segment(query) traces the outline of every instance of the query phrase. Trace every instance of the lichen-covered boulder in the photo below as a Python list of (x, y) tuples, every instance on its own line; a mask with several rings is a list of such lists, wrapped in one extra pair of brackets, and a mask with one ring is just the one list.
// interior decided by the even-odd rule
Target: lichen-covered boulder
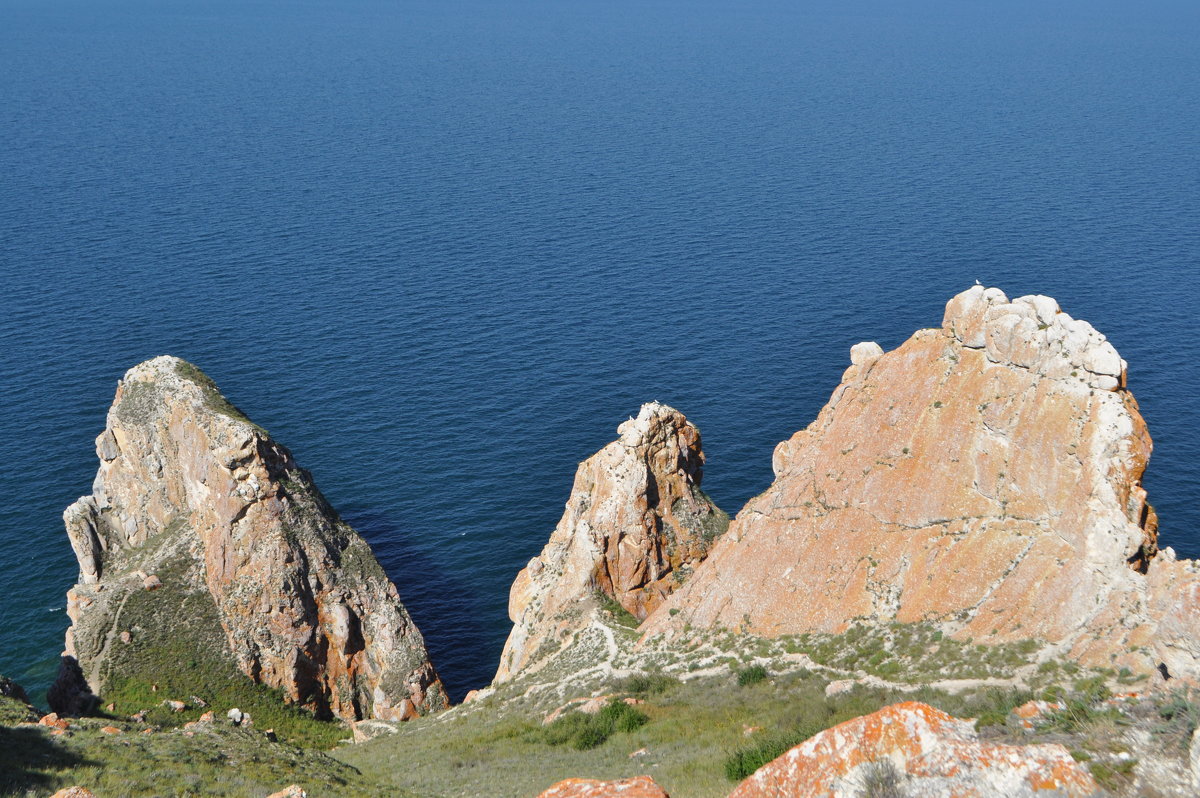
[(609, 781), (604, 781), (575, 778), (567, 779), (557, 783), (539, 794), (538, 798), (671, 798), (650, 776), (638, 776), (633, 778)]
[(1065, 747), (1055, 744), (1019, 746), (980, 742), (971, 721), (960, 720), (920, 702), (904, 702), (840, 724), (812, 737), (756, 771), (736, 788), (729, 798), (856, 798), (861, 795), (888, 794), (880, 791), (887, 784), (898, 795), (918, 795), (924, 798), (1032, 798), (1048, 795), (1070, 798), (1098, 795), (1099, 790), (1091, 775), (1073, 759)]

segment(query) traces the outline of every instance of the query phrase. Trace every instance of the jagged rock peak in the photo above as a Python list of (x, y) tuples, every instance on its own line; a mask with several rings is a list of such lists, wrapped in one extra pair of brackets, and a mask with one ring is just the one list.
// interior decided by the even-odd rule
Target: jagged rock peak
[(746, 505), (693, 578), (655, 611), (641, 627), (646, 635), (674, 635), (691, 628), (721, 627), (770, 636), (845, 631), (852, 623), (934, 622), (947, 634), (985, 644), (1033, 639), (1087, 665), (1130, 668), (1139, 673), (1200, 676), (1200, 579), (1196, 565), (1157, 551), (1157, 518), (1140, 483), (1152, 445), (1134, 397), (1124, 387), (1125, 363), (1093, 326), (1067, 316), (1049, 296), (1008, 300), (1000, 290), (977, 286), (949, 300), (942, 328), (920, 330), (896, 350), (885, 353), (863, 343), (853, 348), (851, 365), (814, 422), (775, 448), (773, 485)]
[(193, 664), (199, 681), (238, 671), (314, 711), (351, 720), (372, 717), (396, 721), (445, 706), (445, 696), (420, 635), (367, 543), (336, 514), (289, 452), (227, 401), (210, 379), (188, 362), (164, 355), (137, 365), (124, 375), (95, 448), (101, 463), (91, 493), (67, 508), (63, 519), (80, 567), (80, 582), (68, 594), (69, 628), (62, 670), (48, 697), (57, 711), (79, 713), (113, 682), (155, 681), (162, 663), (176, 658)]
[(977, 285), (953, 298), (946, 307), (943, 325), (965, 347), (984, 350), (990, 362), (1030, 369), (1043, 376), (1061, 380), (1072, 379), (1101, 390), (1114, 390), (1125, 385), (1125, 364), (1110, 342), (1090, 324), (1062, 312), (1054, 299), (1040, 295), (1021, 297), (1010, 302), (1001, 290)]
[(712, 543), (728, 526), (728, 519), (700, 489), (704, 461), (699, 430), (674, 408), (656, 402), (643, 404), (638, 415), (618, 426), (619, 438), (579, 465), (565, 512), (543, 550), (519, 573), (510, 591), (509, 614), (513, 624), (495, 681), (505, 681), (537, 660), (544, 647), (556, 649), (584, 622), (579, 602), (599, 593), (614, 600), (635, 617), (643, 618), (663, 601), (705, 557)]

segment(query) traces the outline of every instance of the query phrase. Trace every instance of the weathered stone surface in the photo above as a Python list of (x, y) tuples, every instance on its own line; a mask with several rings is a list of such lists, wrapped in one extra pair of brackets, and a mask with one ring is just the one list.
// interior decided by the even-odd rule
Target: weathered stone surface
[(96, 798), (95, 794), (91, 791), (81, 786), (73, 786), (59, 791), (53, 794), (50, 798)]
[(883, 355), (883, 349), (877, 342), (862, 342), (851, 347), (850, 354), (852, 364), (860, 366), (869, 364)]
[(713, 541), (725, 530), (729, 520), (700, 489), (704, 459), (699, 430), (677, 411), (658, 402), (643, 405), (637, 418), (628, 420), (618, 427), (619, 438), (579, 465), (564, 514), (543, 550), (519, 573), (510, 591), (509, 615), (514, 624), (503, 653), (495, 681), (505, 681), (530, 663), (544, 643), (556, 641), (564, 629), (578, 622), (580, 600), (602, 591), (639, 619), (657, 607), (705, 557)]
[(979, 742), (971, 721), (959, 720), (930, 706), (916, 702), (904, 702), (846, 722), (818, 734), (758, 770), (737, 787), (729, 798), (846, 798), (867, 794), (868, 788), (887, 778), (894, 779), (898, 794), (937, 798), (1020, 798), (1053, 794), (1062, 798), (1098, 795), (1100, 791), (1090, 774), (1073, 760), (1066, 748), (1058, 744), (1019, 746)]
[(1194, 788), (1200, 793), (1200, 728), (1197, 728), (1193, 733), (1189, 749), (1189, 759), (1191, 776)]
[(573, 778), (559, 782), (539, 794), (538, 798), (671, 798), (650, 776), (639, 776), (631, 778), (613, 781), (603, 781)]
[(277, 792), (271, 794), (266, 798), (307, 798), (308, 792), (298, 785), (293, 784)]
[(376, 720), (362, 720), (351, 724), (354, 743), (361, 743), (378, 737), (397, 733), (398, 729), (395, 723)]
[[(67, 532), (80, 565), (80, 582), (68, 594), (69, 629), (63, 671), (50, 694), (51, 705), (69, 713), (83, 712), (109, 679), (136, 667), (149, 648), (187, 644), (228, 661), (251, 679), (282, 690), (289, 701), (347, 719), (396, 717), (403, 703), (422, 712), (444, 707), (445, 697), (420, 635), (366, 542), (338, 517), (288, 451), (241, 414), (199, 370), (178, 358), (159, 357), (132, 368), (120, 383), (97, 447), (100, 463), (92, 494), (77, 501), (63, 513)], [(133, 645), (113, 645), (116, 639), (134, 641)]]
[(1151, 673), (1164, 661), (1175, 676), (1200, 674), (1200, 575), (1195, 566), (1157, 557), (1157, 521), (1140, 482), (1151, 448), (1150, 436), (1124, 381), (1124, 365), (1112, 347), (1091, 325), (1062, 313), (1048, 297), (1024, 297), (1009, 303), (1001, 291), (976, 287), (949, 301), (942, 328), (919, 331), (898, 349), (850, 368), (815, 422), (777, 447), (773, 462), (776, 479), (770, 488), (747, 504), (691, 580), (660, 606), (642, 626), (648, 635), (719, 626), (769, 636), (814, 631), (839, 633), (858, 621), (934, 622), (949, 634), (987, 644), (1033, 638), (1060, 645), (1063, 653), (1085, 663)]

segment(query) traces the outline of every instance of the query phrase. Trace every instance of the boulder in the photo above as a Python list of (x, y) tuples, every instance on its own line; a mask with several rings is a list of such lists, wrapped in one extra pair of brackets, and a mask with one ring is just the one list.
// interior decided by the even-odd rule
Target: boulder
[(841, 724), (812, 737), (756, 771), (735, 789), (729, 798), (816, 798), (884, 794), (878, 790), (891, 785), (897, 795), (918, 795), (924, 798), (1020, 798), (1053, 795), (1063, 798), (1081, 798), (1101, 793), (1090, 773), (1073, 760), (1066, 748), (1057, 744), (1017, 746), (980, 742), (971, 721), (959, 720), (924, 703), (904, 702)]
[(541, 553), (518, 574), (510, 592), (509, 615), (514, 624), (503, 653), (495, 682), (506, 681), (527, 667), (546, 643), (557, 643), (570, 629), (580, 626), (581, 601), (590, 600), (598, 590), (636, 618), (644, 618), (687, 579), (728, 525), (728, 517), (700, 490), (704, 461), (699, 430), (676, 410), (656, 402), (643, 405), (636, 419), (629, 419), (618, 427), (619, 438), (579, 465), (564, 514)]
[[(164, 679), (163, 661), (187, 662), (197, 673), (192, 689), (204, 689), (215, 673), (241, 673), (320, 715), (352, 719), (394, 716), (403, 702), (423, 713), (445, 707), (446, 698), (420, 634), (367, 543), (336, 514), (288, 451), (223, 397), (214, 383), (193, 365), (174, 357), (158, 357), (130, 369), (121, 381), (96, 448), (100, 462), (92, 493), (74, 503), (63, 513), (67, 533), (79, 564), (79, 583), (67, 593), (70, 622), (61, 672), (49, 695), (52, 708), (72, 715), (87, 712), (113, 676), (152, 682)], [(118, 638), (138, 645), (112, 646), (108, 641)]]
[(1156, 517), (1141, 483), (1152, 444), (1133, 395), (1125, 388), (1124, 365), (1110, 343), (1087, 322), (1070, 318), (1050, 297), (1034, 296), (1008, 301), (1002, 291), (977, 286), (950, 300), (941, 329), (920, 330), (898, 349), (850, 367), (813, 424), (776, 446), (773, 485), (746, 505), (690, 580), (666, 599), (641, 626), (646, 637), (721, 627), (766, 636), (811, 632), (840, 633), (859, 622), (928, 622), (956, 638), (983, 644), (1039, 639), (1084, 664), (1158, 674), (1163, 663), (1172, 675), (1200, 675), (1200, 567), (1158, 554)]
[(669, 798), (668, 794), (649, 776), (640, 776), (632, 778), (612, 781), (603, 781), (574, 778), (561, 781), (539, 794), (538, 798)]

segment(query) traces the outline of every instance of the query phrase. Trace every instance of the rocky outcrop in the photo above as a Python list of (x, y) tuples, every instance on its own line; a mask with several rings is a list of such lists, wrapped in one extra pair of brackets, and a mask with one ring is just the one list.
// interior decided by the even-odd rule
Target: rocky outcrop
[(677, 411), (660, 403), (647, 403), (634, 418), (618, 426), (619, 438), (579, 465), (565, 512), (543, 550), (519, 573), (510, 591), (509, 615), (514, 625), (503, 652), (496, 682), (507, 680), (527, 665), (546, 643), (555, 644), (566, 630), (579, 622), (580, 603), (598, 592), (613, 599), (638, 619), (644, 618), (690, 575), (728, 524), (728, 519), (700, 489), (704, 461), (699, 430)]
[(960, 720), (925, 704), (907, 701), (843, 723), (814, 736), (763, 767), (740, 784), (729, 798), (814, 798), (868, 795), (918, 795), (924, 798), (1019, 798), (1046, 795), (1076, 798), (1101, 794), (1091, 775), (1075, 762), (1065, 747), (1055, 744), (1016, 746), (980, 742), (971, 721)]
[(286, 699), (328, 716), (400, 720), (445, 706), (445, 697), (420, 635), (367, 543), (337, 516), (287, 450), (240, 413), (197, 368), (177, 358), (159, 357), (132, 368), (121, 382), (96, 447), (100, 462), (92, 493), (72, 504), (63, 516), (80, 568), (79, 583), (68, 592), (69, 628), (62, 671), (49, 696), (59, 712), (79, 713), (114, 683), (140, 679), (146, 683), (192, 673), (203, 690), (232, 670), (283, 692)]
[(32, 705), (25, 691), (20, 685), (8, 678), (0, 675), (0, 725), (12, 725), (25, 722), (36, 722), (39, 718), (39, 713)]
[(1028, 296), (1009, 302), (1001, 291), (976, 286), (949, 301), (941, 329), (920, 330), (894, 352), (860, 344), (852, 349), (852, 364), (817, 419), (774, 451), (775, 483), (745, 506), (702, 568), (642, 625), (648, 635), (674, 635), (686, 627), (721, 627), (768, 636), (814, 631), (841, 632), (857, 621), (933, 622), (949, 633), (982, 644), (1034, 638), (1081, 662), (1151, 673), (1163, 662), (1173, 675), (1200, 675), (1200, 578), (1196, 566), (1157, 552), (1157, 520), (1140, 482), (1152, 444), (1133, 397), (1125, 388), (1125, 364), (1107, 340), (1086, 322), (1067, 316), (1050, 297)]
[(539, 794), (538, 798), (671, 798), (650, 776), (639, 776), (631, 778), (613, 781), (603, 781), (573, 778), (561, 781)]

